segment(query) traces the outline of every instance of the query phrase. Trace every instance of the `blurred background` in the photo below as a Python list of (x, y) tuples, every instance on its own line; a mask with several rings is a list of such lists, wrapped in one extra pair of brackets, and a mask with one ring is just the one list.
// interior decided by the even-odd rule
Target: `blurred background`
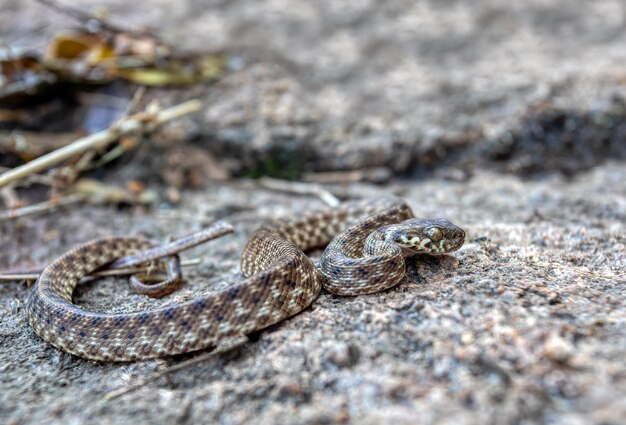
[[(75, 131), (89, 133), (100, 130), (127, 113), (133, 93), (142, 85), (149, 86), (139, 103), (157, 99), (164, 107), (191, 97), (203, 100), (203, 110), (161, 137), (173, 139), (150, 144), (151, 158), (134, 163), (149, 166), (126, 177), (158, 181), (164, 178), (151, 174), (155, 164), (171, 170), (169, 186), (203, 186), (216, 177), (268, 175), (299, 180), (311, 172), (363, 170), (364, 179), (385, 180), (394, 175), (422, 176), (434, 173), (465, 179), (478, 166), (531, 177), (554, 173), (570, 176), (611, 158), (626, 159), (624, 108), (625, 7), (621, 1), (531, 1), (515, 3), (492, 0), (466, 1), (232, 1), (144, 2), (136, 5), (123, 1), (76, 1), (69, 6), (33, 1), (4, 0), (0, 20), (0, 37), (3, 43), (2, 139), (3, 166), (13, 166), (29, 156), (37, 156), (43, 149), (23, 147), (38, 142), (35, 132), (56, 133), (56, 146), (64, 143), (61, 133)], [(201, 152), (196, 164), (179, 163), (181, 148), (184, 154)], [(212, 172), (192, 171), (208, 167)]]

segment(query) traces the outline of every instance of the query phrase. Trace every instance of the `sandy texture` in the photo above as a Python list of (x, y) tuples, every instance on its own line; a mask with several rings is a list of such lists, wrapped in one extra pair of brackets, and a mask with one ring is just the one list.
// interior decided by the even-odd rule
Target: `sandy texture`
[[(625, 413), (622, 399), (626, 393), (624, 277), (609, 277), (626, 270), (625, 245), (626, 191), (624, 166), (612, 165), (588, 173), (569, 183), (556, 179), (524, 184), (516, 178), (481, 173), (465, 184), (437, 180), (398, 183), (388, 187), (352, 187), (353, 196), (376, 196), (392, 191), (405, 196), (422, 216), (444, 215), (465, 226), (470, 236), (466, 246), (453, 257), (417, 259), (409, 263), (406, 282), (385, 293), (351, 299), (322, 294), (310, 309), (282, 324), (260, 333), (241, 349), (174, 374), (108, 403), (100, 400), (106, 393), (132, 383), (138, 378), (179, 362), (180, 358), (124, 365), (94, 364), (63, 354), (37, 338), (25, 323), (24, 304), (30, 289), (23, 285), (3, 285), (1, 312), (2, 416), (15, 423), (56, 419), (69, 423), (96, 420), (156, 421), (162, 419), (197, 421), (219, 420), (225, 423), (328, 423), (333, 422), (378, 423), (391, 416), (401, 422), (486, 423), (515, 423), (523, 419), (561, 423), (619, 423)], [(188, 273), (189, 282), (178, 293), (160, 302), (169, 303), (238, 277), (237, 257), (249, 233), (264, 219), (317, 206), (320, 202), (263, 192), (246, 182), (189, 194), (177, 211), (118, 213), (111, 223), (109, 210), (84, 207), (38, 219), (38, 225), (6, 226), (2, 229), (11, 264), (42, 260), (83, 239), (87, 226), (90, 235), (139, 232), (155, 237), (187, 231), (223, 214), (240, 229), (234, 237), (206, 246), (190, 256), (203, 255), (203, 266)], [(137, 310), (159, 304), (133, 294), (124, 282), (107, 280), (79, 288), (75, 301), (90, 308), (119, 311)], [(23, 243), (43, 236), (43, 244)]]
[[(384, 293), (348, 299), (323, 293), (309, 309), (289, 320), (254, 335), (243, 347), (167, 376), (109, 402), (102, 397), (191, 356), (123, 365), (93, 363), (64, 354), (37, 338), (27, 324), (24, 307), (31, 288), (21, 283), (0, 284), (0, 418), (8, 423), (249, 423), (278, 424), (359, 423), (490, 423), (619, 424), (626, 418), (626, 184), (624, 110), (625, 8), (620, 1), (523, 2), (475, 1), (377, 2), (373, 1), (149, 2), (134, 5), (120, 0), (99, 3), (128, 23), (152, 25), (180, 47), (224, 49), (230, 57), (232, 70), (218, 85), (187, 92), (160, 91), (147, 94), (164, 100), (200, 96), (207, 102), (205, 112), (174, 126), (185, 146), (211, 151), (236, 175), (297, 175), (304, 171), (384, 166), (403, 175), (382, 186), (361, 183), (328, 187), (345, 197), (368, 197), (393, 193), (407, 199), (419, 215), (448, 218), (468, 230), (468, 242), (455, 256), (410, 260), (404, 283)], [(249, 235), (265, 220), (302, 214), (321, 203), (315, 199), (269, 192), (246, 178), (183, 192), (181, 204), (152, 209), (79, 206), (40, 217), (0, 224), (0, 268), (44, 263), (80, 241), (110, 234), (139, 234), (162, 239), (192, 231), (216, 219), (227, 219), (239, 229), (234, 235), (186, 254), (202, 258), (202, 265), (186, 272), (187, 283), (176, 293), (158, 302), (133, 294), (124, 280), (105, 279), (80, 286), (74, 300), (84, 307), (106, 311), (134, 311), (181, 300), (239, 279), (238, 257)], [(4, 0), (0, 17), (0, 36), (11, 42), (38, 46), (68, 22), (32, 3)], [(138, 157), (107, 176), (108, 181), (122, 185), (128, 176), (155, 182), (156, 167), (147, 167)], [(93, 8), (96, 2), (76, 2)]]

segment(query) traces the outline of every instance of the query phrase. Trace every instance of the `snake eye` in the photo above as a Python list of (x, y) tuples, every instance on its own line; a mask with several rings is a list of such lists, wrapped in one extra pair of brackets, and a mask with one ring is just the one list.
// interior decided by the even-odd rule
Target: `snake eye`
[(430, 227), (426, 229), (425, 229), (424, 233), (434, 242), (438, 242), (439, 241), (443, 238), (443, 234), (440, 228), (436, 227)]

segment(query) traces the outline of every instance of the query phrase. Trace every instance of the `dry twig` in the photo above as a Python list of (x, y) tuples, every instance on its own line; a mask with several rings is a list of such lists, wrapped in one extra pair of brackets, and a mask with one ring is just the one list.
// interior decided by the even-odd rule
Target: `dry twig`
[(383, 167), (376, 167), (374, 168), (367, 168), (348, 171), (323, 172), (307, 173), (302, 176), (302, 181), (313, 183), (343, 183), (360, 182), (364, 181), (379, 184), (386, 183), (392, 178), (393, 174), (389, 168)]
[[(234, 231), (233, 227), (229, 223), (222, 221), (216, 221), (212, 225), (200, 230), (179, 238), (173, 241), (160, 244), (136, 253), (130, 254), (120, 258), (109, 264), (107, 268), (101, 271), (115, 271), (112, 275), (127, 274), (132, 274), (129, 268), (144, 264), (149, 259), (174, 255), (197, 246), (206, 242), (223, 236)], [(41, 270), (34, 271), (30, 270), (25, 271), (21, 270), (10, 270), (0, 274), (0, 280), (25, 280), (32, 277), (37, 278)], [(91, 275), (98, 275), (97, 271)], [(9, 279), (7, 276), (11, 278), (17, 277), (17, 279)], [(105, 277), (112, 274), (104, 274)]]
[(197, 100), (192, 100), (164, 110), (159, 109), (153, 110), (149, 107), (147, 111), (124, 118), (109, 128), (76, 141), (55, 151), (51, 152), (25, 164), (15, 168), (0, 175), (0, 188), (57, 164), (58, 163), (75, 155), (80, 154), (92, 149), (99, 149), (116, 140), (123, 135), (139, 132), (145, 133), (166, 122), (187, 114), (197, 111), (201, 108), (201, 103)]
[[(33, 281), (37, 280), (43, 269), (39, 268), (37, 269), (11, 270), (3, 271), (0, 275), (0, 282), (14, 282)], [(152, 266), (151, 265), (146, 267), (137, 267), (119, 268), (96, 271), (90, 274), (89, 277), (104, 277), (123, 276), (135, 274), (147, 273)], [(181, 267), (188, 267), (197, 265), (202, 261), (198, 258), (187, 260), (181, 261)]]
[(15, 188), (9, 187), (4, 188), (0, 189), (0, 199), (5, 206), (10, 209), (13, 209), (21, 207), (22, 203), (14, 189)]
[(316, 196), (333, 208), (337, 207), (342, 203), (339, 199), (329, 191), (319, 185), (308, 183), (290, 181), (264, 177), (259, 180), (260, 184), (267, 189), (291, 193), (310, 195)]
[[(57, 183), (53, 177), (51, 176), (36, 174), (31, 174), (20, 183), (25, 186), (33, 184), (38, 184), (48, 186), (55, 186)], [(0, 166), (0, 175), (11, 170), (11, 168), (5, 167)]]
[(5, 221), (12, 220), (30, 215), (47, 211), (56, 208), (73, 204), (79, 202), (85, 198), (85, 196), (80, 194), (71, 194), (62, 198), (56, 198), (43, 202), (14, 209), (10, 209), (0, 212), (0, 222)]

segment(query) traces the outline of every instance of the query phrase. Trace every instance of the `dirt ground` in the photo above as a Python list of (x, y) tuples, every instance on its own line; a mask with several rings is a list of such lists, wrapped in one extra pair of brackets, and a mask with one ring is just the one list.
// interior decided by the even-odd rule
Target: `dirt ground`
[[(302, 214), (323, 204), (316, 198), (279, 193), (262, 188), (252, 177), (263, 174), (297, 178), (302, 172), (384, 167), (393, 177), (384, 184), (360, 183), (326, 185), (344, 199), (394, 194), (407, 199), (419, 216), (448, 218), (468, 230), (467, 243), (457, 254), (438, 258), (420, 257), (408, 262), (406, 281), (387, 292), (348, 299), (324, 293), (303, 313), (256, 334), (241, 347), (163, 377), (107, 402), (106, 395), (194, 356), (124, 364), (89, 362), (60, 352), (37, 337), (26, 322), (25, 306), (31, 287), (21, 282), (0, 283), (0, 418), (7, 423), (291, 423), (590, 424), (620, 424), (626, 416), (626, 171), (625, 76), (626, 8), (621, 1), (423, 1), (419, 2), (331, 1), (153, 1), (140, 3), (76, 1), (87, 8), (104, 7), (114, 20), (156, 27), (170, 42), (182, 48), (223, 50), (229, 57), (231, 71), (216, 85), (186, 90), (152, 90), (146, 94), (167, 103), (198, 96), (206, 105), (203, 112), (165, 128), (181, 136), (178, 148), (208, 151), (238, 178), (183, 192), (180, 204), (127, 208), (76, 206), (48, 214), (0, 224), (0, 268), (44, 264), (78, 242), (112, 234), (138, 234), (157, 239), (188, 233), (221, 218), (236, 226), (235, 234), (184, 254), (186, 258), (201, 258), (200, 266), (186, 270), (186, 282), (178, 292), (156, 302), (132, 292), (124, 279), (103, 279), (81, 285), (75, 293), (75, 303), (99, 311), (135, 311), (176, 302), (240, 279), (238, 259), (247, 238), (264, 220)], [(72, 22), (32, 2), (4, 0), (0, 17), (0, 37), (5, 43), (42, 47), (47, 38)], [(122, 185), (131, 177), (144, 181), (161, 192), (158, 155), (148, 160), (117, 163), (100, 178)]]

